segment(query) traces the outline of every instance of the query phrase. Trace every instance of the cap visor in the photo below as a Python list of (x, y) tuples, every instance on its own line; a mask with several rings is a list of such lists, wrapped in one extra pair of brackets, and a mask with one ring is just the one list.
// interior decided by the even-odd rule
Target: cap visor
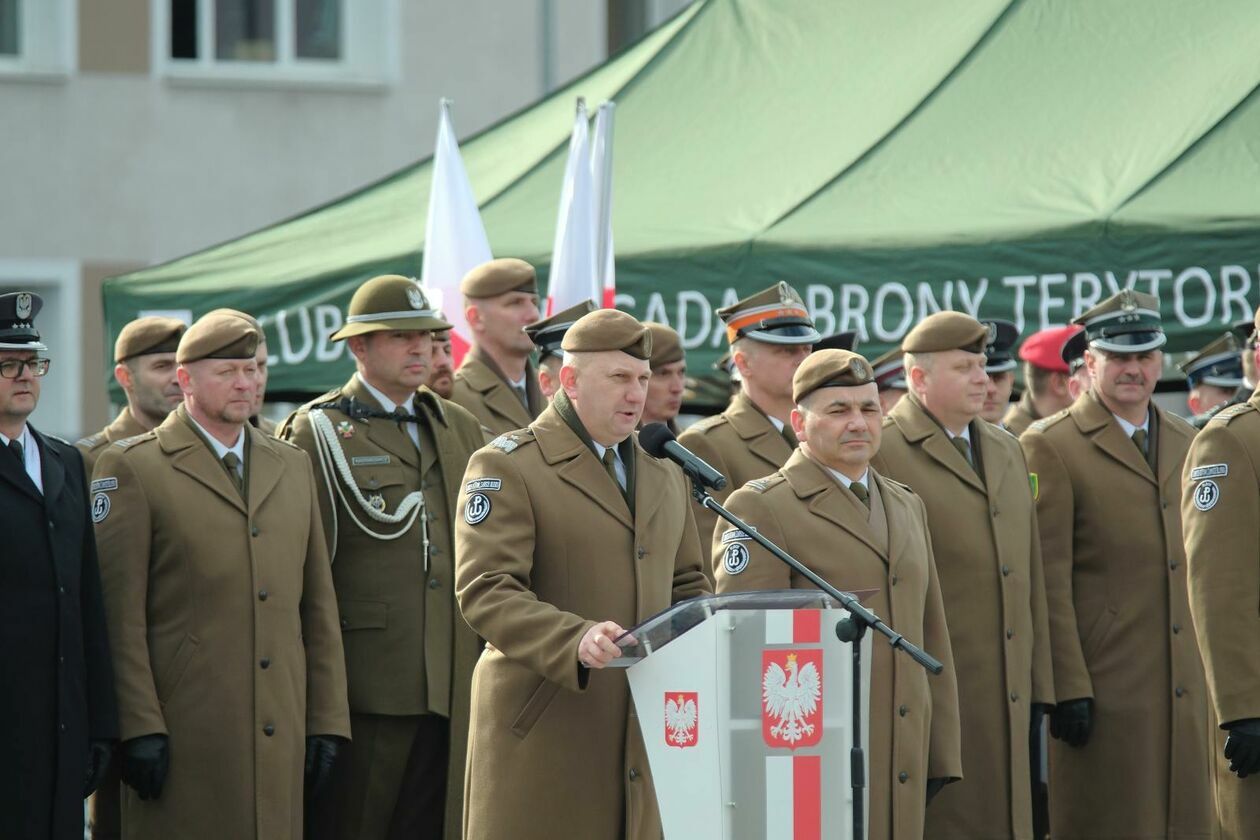
[(818, 331), (811, 327), (800, 325), (786, 325), (769, 329), (756, 330), (745, 333), (742, 337), (766, 343), (790, 345), (814, 344), (823, 338)]
[(1145, 352), (1163, 347), (1167, 341), (1167, 337), (1163, 332), (1153, 331), (1143, 331), (1116, 335), (1111, 335), (1089, 341), (1089, 347), (1123, 354)]

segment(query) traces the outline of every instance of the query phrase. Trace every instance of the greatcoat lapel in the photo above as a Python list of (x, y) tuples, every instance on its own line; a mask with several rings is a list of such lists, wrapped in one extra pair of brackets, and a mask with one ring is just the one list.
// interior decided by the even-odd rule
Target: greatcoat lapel
[[(40, 493), (38, 488), (30, 478), (21, 462), (7, 451), (0, 451), (0, 477), (6, 480), (23, 492), (42, 503), (44, 498)], [(41, 458), (46, 462), (47, 447), (41, 447)]]
[(1002, 482), (1008, 472), (1011, 456), (1008, 450), (997, 442), (996, 436), (1006, 433), (990, 426), (985, 420), (975, 420), (971, 425), (971, 440), (979, 444), (980, 460), (984, 474), (984, 485), (990, 501), (1000, 499), (1003, 491)]
[(155, 432), (162, 450), (170, 456), (173, 468), (188, 475), (217, 494), (243, 514), (248, 514), (245, 502), (213, 451), (194, 428), (187, 415), (185, 406), (181, 405), (176, 411), (172, 412)]
[(35, 429), (31, 428), (32, 435), (37, 442), (41, 458), (41, 467), (43, 491), (43, 496), (49, 507), (55, 506), (65, 485), (65, 466), (59, 455), (46, 445), (46, 441)]
[(895, 574), (900, 560), (906, 553), (906, 545), (910, 533), (922, 533), (922, 524), (912, 521), (909, 512), (903, 504), (894, 503), (888, 488), (887, 480), (872, 469), (869, 475), (877, 485), (883, 502), (887, 525), (889, 542), (888, 560), (890, 573)]
[[(475, 345), (467, 354), (459, 372), (470, 387), (482, 394), (486, 406), (498, 414), (510, 420), (521, 428), (528, 426), (532, 421), (527, 408), (522, 403), (504, 377), (500, 375), (494, 362)], [(532, 370), (532, 366), (527, 366), (526, 376), (527, 398), (529, 394), (529, 382)], [(534, 398), (541, 401), (540, 394)]]
[(767, 462), (769, 473), (784, 463), (793, 450), (765, 414), (764, 415), (741, 390), (734, 398), (730, 407), (725, 414), (730, 425), (745, 442), (750, 451)]
[(917, 401), (907, 397), (899, 402), (889, 415), (900, 428), (908, 443), (920, 446), (929, 456), (956, 475), (963, 482), (982, 494), (986, 492), (984, 484), (975, 470), (954, 446), (945, 430), (937, 423)]
[(1082, 433), (1090, 438), (1093, 443), (1110, 457), (1152, 483), (1156, 483), (1156, 477), (1140, 450), (1126, 434), (1113, 415), (1091, 390), (1071, 407), (1070, 412)]
[(887, 563), (889, 558), (887, 552), (880, 547), (871, 530), (870, 524), (856, 507), (848, 499), (845, 492), (839, 485), (822, 467), (798, 450), (792, 454), (782, 469), (783, 474), (799, 499), (808, 500), (808, 508), (810, 512), (844, 529), (868, 546)]
[(547, 408), (539, 419), (532, 424), (536, 441), (545, 460), (551, 465), (560, 464), (557, 473), (561, 479), (577, 488), (625, 526), (633, 531), (634, 526), (629, 509), (619, 487), (611, 480), (603, 465), (591, 450), (565, 422), (553, 405)]
[(283, 460), (275, 450), (276, 445), (269, 436), (248, 424), (244, 427), (250, 438), (247, 457), (248, 461), (247, 468), (248, 485), (247, 494), (249, 511), (251, 516), (255, 515), (266, 499), (278, 484), (283, 476)]
[[(396, 422), (382, 418), (369, 418), (363, 421), (367, 424), (369, 439), (378, 446), (394, 455), (404, 462), (418, 469), (420, 465), (419, 453), (409, 434)], [(355, 374), (341, 391), (359, 402), (377, 410), (384, 411), (384, 408)]]

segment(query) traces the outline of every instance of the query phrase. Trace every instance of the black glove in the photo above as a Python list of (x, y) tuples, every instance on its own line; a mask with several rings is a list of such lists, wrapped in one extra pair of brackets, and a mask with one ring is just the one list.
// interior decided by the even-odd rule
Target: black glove
[(305, 764), (305, 782), (309, 798), (317, 798), (329, 780), (341, 745), (346, 739), (330, 735), (312, 735), (306, 737)]
[(96, 789), (110, 764), (113, 748), (112, 742), (107, 740), (92, 740), (89, 744), (86, 765), (84, 788), (84, 798), (90, 796)]
[(1229, 770), (1241, 778), (1260, 772), (1260, 718), (1238, 720), (1224, 725), (1229, 731), (1223, 753), (1225, 758), (1230, 761)]
[(169, 768), (169, 743), (166, 735), (154, 734), (131, 739), (123, 743), (123, 763), (121, 769), (121, 777), (123, 782), (134, 789), (142, 800), (153, 800), (160, 796)]
[(1064, 701), (1058, 704), (1051, 715), (1050, 735), (1074, 747), (1082, 747), (1088, 742), (1093, 726), (1092, 707), (1094, 702), (1089, 697)]
[(926, 788), (926, 804), (930, 804), (933, 798), (945, 787), (949, 780), (946, 778), (941, 778), (928, 778)]

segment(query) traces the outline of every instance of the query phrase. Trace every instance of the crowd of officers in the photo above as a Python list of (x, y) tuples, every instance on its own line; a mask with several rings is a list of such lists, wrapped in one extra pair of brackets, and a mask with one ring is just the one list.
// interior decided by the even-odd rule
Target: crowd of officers
[[(247, 313), (218, 309), (192, 323), (152, 316), (129, 323), (116, 339), (114, 371), (128, 404), (110, 426), (72, 446), (27, 424), (51, 361), (34, 323), (42, 301), (28, 292), (0, 296), (0, 511), (0, 719), (10, 760), (0, 764), (0, 837), (79, 838), (87, 794), (94, 838), (660, 838), (651, 774), (623, 672), (610, 668), (622, 632), (673, 603), (705, 593), (812, 586), (692, 500), (682, 471), (643, 452), (634, 431), (646, 422), (676, 423), (686, 385), (686, 358), (677, 332), (588, 302), (540, 320), (535, 270), (522, 260), (496, 259), (468, 273), (460, 287), (473, 341), (454, 370), (450, 326), (412, 279), (386, 274), (359, 287), (338, 333), (356, 364), (349, 381), (300, 407), (276, 427), (261, 417), (268, 354), (261, 325)], [(867, 606), (946, 665), (935, 678), (882, 644), (873, 653), (868, 743), (869, 838), (1260, 838), (1260, 615), (1260, 412), (1252, 331), (1223, 336), (1186, 363), (1195, 426), (1152, 402), (1165, 340), (1155, 298), (1125, 289), (1064, 326), (1021, 338), (1013, 324), (944, 311), (922, 319), (893, 351), (868, 362), (851, 333), (821, 337), (796, 290), (781, 282), (721, 310), (735, 390), (727, 410), (681, 430), (680, 442), (728, 477), (719, 501), (838, 588), (873, 591)], [(1017, 349), (1027, 388), (1012, 406)]]

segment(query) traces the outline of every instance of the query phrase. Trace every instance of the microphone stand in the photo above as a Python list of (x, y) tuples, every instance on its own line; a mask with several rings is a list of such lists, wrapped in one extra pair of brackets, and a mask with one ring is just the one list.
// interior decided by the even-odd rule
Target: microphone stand
[(850, 755), (850, 771), (853, 796), (853, 839), (865, 837), (865, 810), (864, 806), (865, 760), (861, 739), (862, 723), (861, 639), (869, 628), (886, 637), (892, 647), (906, 654), (933, 675), (939, 675), (943, 670), (942, 663), (897, 633), (850, 594), (839, 590), (726, 509), (709, 494), (697, 470), (682, 467), (691, 482), (693, 499), (699, 504), (741, 530), (753, 540), (840, 604), (847, 614), (837, 622), (835, 631), (840, 641), (851, 644), (852, 654), (852, 717), (853, 745)]

